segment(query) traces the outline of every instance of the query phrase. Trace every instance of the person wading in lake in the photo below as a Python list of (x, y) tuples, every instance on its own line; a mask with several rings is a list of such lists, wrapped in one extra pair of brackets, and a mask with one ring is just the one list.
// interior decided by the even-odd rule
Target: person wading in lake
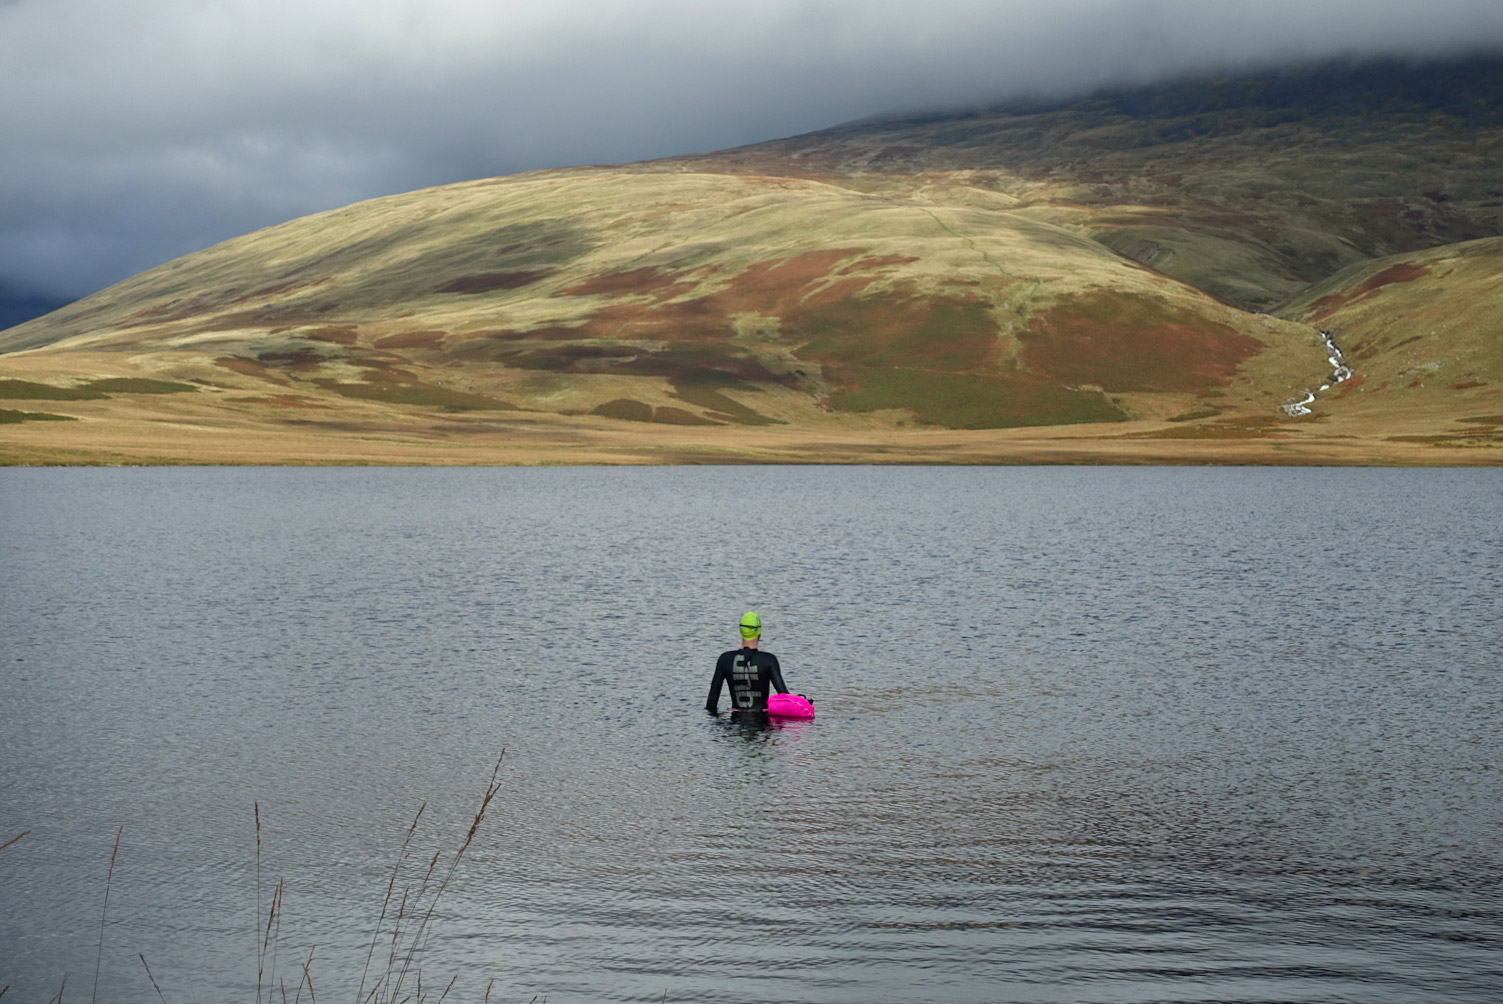
[(774, 687), (779, 694), (790, 692), (783, 680), (779, 663), (775, 655), (759, 650), (762, 623), (756, 612), (746, 612), (738, 623), (743, 647), (722, 654), (717, 661), (706, 704), (707, 711), (718, 716), (718, 703), (722, 682), (728, 686), (731, 703), (730, 711), (734, 714), (766, 714), (768, 698)]

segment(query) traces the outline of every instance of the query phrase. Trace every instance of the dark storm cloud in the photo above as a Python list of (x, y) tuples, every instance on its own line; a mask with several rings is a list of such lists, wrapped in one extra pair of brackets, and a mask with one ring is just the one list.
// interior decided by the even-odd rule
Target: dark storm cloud
[(619, 161), (714, 149), (802, 132), (883, 111), (973, 104), (1022, 94), (1063, 95), (1107, 83), (1146, 81), (1187, 71), (1352, 54), (1432, 54), (1503, 43), (1503, 5), (1494, 0), (1202, 2), (1198, 0), (1056, 0), (1051, 4), (949, 0), (733, 0), (715, 5), (687, 0), (496, 2), (444, 0), (0, 0), (0, 179), (0, 281), (27, 291), (80, 295), (186, 251), (309, 212), (421, 186), (540, 167)]

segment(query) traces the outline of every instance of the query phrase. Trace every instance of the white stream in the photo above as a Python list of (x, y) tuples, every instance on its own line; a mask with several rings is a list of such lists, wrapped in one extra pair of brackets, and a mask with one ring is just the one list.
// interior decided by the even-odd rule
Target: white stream
[(1350, 379), (1355, 374), (1345, 363), (1343, 354), (1334, 341), (1331, 332), (1322, 329), (1319, 333), (1328, 352), (1328, 361), (1332, 368), (1330, 376), (1314, 391), (1306, 390), (1302, 399), (1284, 404), (1282, 408), (1291, 418), (1313, 414), (1310, 406), (1315, 402), (1317, 394), (1330, 390), (1334, 386)]

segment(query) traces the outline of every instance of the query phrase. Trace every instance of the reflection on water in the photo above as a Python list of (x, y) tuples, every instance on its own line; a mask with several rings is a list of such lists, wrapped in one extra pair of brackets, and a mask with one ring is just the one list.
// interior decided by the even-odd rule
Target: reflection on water
[[(254, 997), (256, 931), (277, 876), (286, 877), (278, 972), (293, 975), (311, 946), (319, 995), (355, 993), (392, 867), (417, 806), (427, 803), (410, 860), (458, 847), (501, 747), (504, 785), (435, 916), (423, 977), (465, 999), (568, 1001), (1496, 1001), (1503, 986), (1503, 802), (1496, 723), (1503, 701), (1495, 660), (1503, 611), (1503, 478), (1491, 471), (846, 469), (0, 471), (0, 840), (33, 831), (0, 854), (0, 980), (20, 1002), (88, 991), (114, 828), (124, 826), (106, 925), (100, 1000), (154, 996), (136, 954), (144, 954), (170, 1002)], [(817, 696), (818, 719), (744, 723), (703, 713), (704, 689), (743, 609), (759, 609), (790, 688)], [(258, 916), (253, 801), (261, 803), (261, 910)]]

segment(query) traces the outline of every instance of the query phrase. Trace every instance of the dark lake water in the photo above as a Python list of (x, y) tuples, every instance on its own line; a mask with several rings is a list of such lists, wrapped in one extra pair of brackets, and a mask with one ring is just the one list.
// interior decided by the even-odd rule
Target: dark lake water
[[(0, 983), (18, 1003), (91, 997), (103, 918), (100, 1002), (156, 1001), (143, 956), (169, 1004), (256, 1000), (259, 951), (277, 878), (286, 883), (261, 998), (294, 997), (306, 961), (318, 998), (358, 1003), (373, 930), (385, 924), (373, 972), (385, 972), (390, 939), (382, 901), (414, 814), (426, 803), (396, 888), (415, 902), (429, 859), (460, 847), (501, 749), (500, 790), (433, 914), (420, 958), (424, 996), (462, 1001), (541, 1001), (1495, 1002), (1503, 997), (1503, 627), (1503, 470), (673, 468), (669, 469), (252, 469), (0, 470), (0, 842), (31, 832), (0, 852)], [(744, 609), (759, 610), (790, 686), (817, 701), (817, 721), (745, 730), (702, 710), (712, 666)]]

